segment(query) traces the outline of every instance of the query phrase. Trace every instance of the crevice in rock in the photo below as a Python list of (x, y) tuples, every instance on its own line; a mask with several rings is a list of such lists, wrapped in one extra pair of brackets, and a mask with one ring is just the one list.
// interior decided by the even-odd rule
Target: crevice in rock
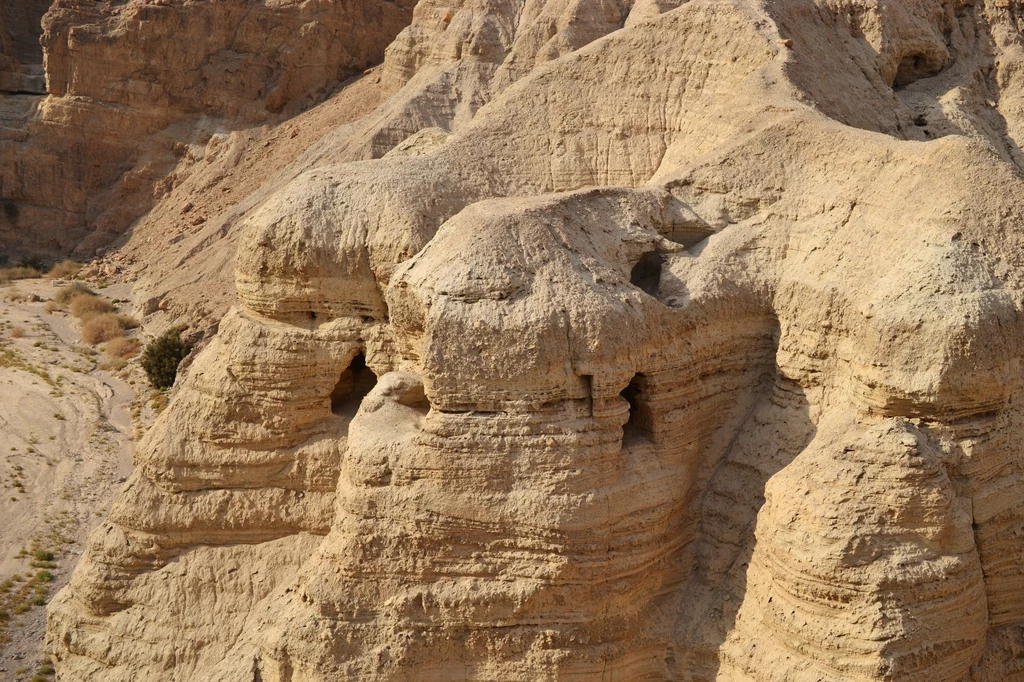
[(331, 411), (336, 415), (354, 415), (363, 398), (373, 389), (377, 382), (377, 375), (366, 365), (364, 353), (360, 353), (353, 358), (350, 364), (342, 373), (331, 394)]

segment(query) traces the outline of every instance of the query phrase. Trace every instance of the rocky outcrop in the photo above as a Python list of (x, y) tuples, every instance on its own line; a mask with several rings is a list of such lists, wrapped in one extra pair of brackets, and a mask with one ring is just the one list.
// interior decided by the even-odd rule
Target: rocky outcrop
[(186, 113), (213, 116), (238, 123), (261, 122), (271, 113), (300, 110), (322, 99), (345, 79), (379, 60), (382, 52), (408, 20), (411, 2), (243, 2), (157, 3), (133, 2), (115, 5), (90, 6), (69, 0), (57, 0), (45, 19), (44, 43), (50, 91), (55, 97), (84, 97), (96, 103), (120, 105), (150, 116), (165, 125)]
[(46, 82), (42, 67), (42, 53), (39, 41), (42, 33), (41, 19), (49, 7), (51, 0), (13, 0), (0, 7), (0, 93), (46, 94)]
[(380, 60), (384, 49), (409, 21), (412, 2), (166, 2), (86, 3), (57, 0), (42, 20), (47, 90), (48, 98), (10, 98), (0, 101), (0, 187), (0, 198), (14, 208), (6, 220), (0, 220), (0, 245), (6, 253), (32, 252), (89, 258), (116, 241), (130, 225), (169, 192), (197, 144), (201, 148), (215, 134), (281, 119), (320, 101), (339, 84)]
[(372, 76), (341, 90), (330, 106), (377, 91), (380, 105), (317, 140), (220, 222), (221, 243), (210, 232), (189, 236), (191, 258), (234, 242), (237, 302), (182, 379), (169, 408), (140, 444), (135, 472), (50, 612), (48, 644), (63, 680), (507, 680), (996, 681), (1021, 677), (1023, 491), (1018, 457), (1024, 191), (1017, 144), (1021, 36), (1013, 3), (693, 0), (684, 4), (603, 2), (440, 5), (424, 0)]
[(0, 23), (4, 28), (4, 52), (21, 64), (41, 64), (43, 55), (40, 40), (42, 33), (42, 18), (52, 4), (52, 0), (9, 0), (0, 10)]

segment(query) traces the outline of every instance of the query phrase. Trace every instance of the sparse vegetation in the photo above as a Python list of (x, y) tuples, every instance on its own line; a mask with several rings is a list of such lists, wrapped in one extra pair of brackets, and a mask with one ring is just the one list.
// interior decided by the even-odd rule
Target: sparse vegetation
[[(0, 300), (29, 301), (30, 305), (4, 306), (0, 320), (0, 370), (7, 378), (15, 375), (7, 369), (18, 370), (17, 381), (58, 398), (66, 392), (76, 400), (89, 398), (90, 381), (82, 383), (76, 373), (95, 370), (97, 351), (86, 348), (84, 342), (69, 343), (66, 330), (69, 319), (55, 320), (41, 312), (69, 311), (74, 302), (75, 326), (82, 331), (82, 338), (117, 356), (121, 368), (126, 364), (124, 359), (138, 354), (144, 346), (138, 340), (125, 338), (126, 330), (140, 326), (126, 300), (124, 309), (81, 283), (68, 281), (69, 286), (51, 287), (49, 281), (19, 282), (13, 280), (42, 276), (42, 263), (39, 267), (7, 268), (0, 270)], [(94, 514), (95, 505), (79, 509), (83, 482), (70, 476), (63, 489), (53, 491), (62, 501), (60, 507), (74, 509), (65, 516), (46, 516), (47, 527), (38, 531), (30, 546), (27, 540), (19, 555), (20, 575), (0, 575), (0, 654), (12, 643), (35, 637), (43, 612), (58, 586), (65, 578), (63, 560), (72, 542), (78, 541), (78, 516)], [(64, 403), (56, 403), (48, 410), (39, 403), (31, 416), (47, 429), (21, 434), (17, 446), (3, 441), (4, 466), (0, 473), (1, 493), (10, 500), (5, 508), (19, 516), (33, 512), (38, 501), (49, 492), (39, 484), (38, 474), (63, 461), (65, 441), (73, 442), (84, 423), (75, 410), (65, 411)], [(105, 430), (97, 427), (97, 437), (69, 453), (68, 461), (81, 462), (95, 456), (98, 469), (105, 472), (117, 464), (119, 437), (108, 424)], [(26, 658), (18, 680), (53, 680), (53, 667), (47, 660)], [(50, 269), (49, 278), (71, 278), (81, 266), (66, 261)], [(100, 404), (86, 403), (87, 410), (100, 410)]]
[(121, 337), (109, 341), (104, 348), (106, 355), (113, 359), (125, 359), (133, 357), (138, 354), (139, 344), (138, 340)]
[(41, 257), (33, 255), (29, 255), (22, 257), (19, 263), (20, 267), (34, 270), (38, 272), (42, 272), (46, 270), (46, 266), (44, 261)]
[(82, 340), (91, 345), (110, 341), (123, 337), (124, 329), (117, 315), (110, 313), (105, 313), (91, 317), (82, 325)]
[(68, 286), (59, 288), (52, 300), (61, 305), (67, 305), (78, 296), (85, 295), (95, 296), (95, 292), (83, 284), (76, 282)]
[(4, 268), (0, 269), (0, 284), (7, 284), (17, 280), (37, 278), (43, 276), (41, 271), (31, 267), (13, 267), (9, 268)]
[(84, 294), (76, 297), (71, 301), (69, 308), (72, 315), (77, 318), (83, 323), (85, 323), (97, 316), (114, 311), (114, 306), (109, 300), (93, 295)]
[(180, 336), (185, 328), (178, 326), (168, 330), (155, 339), (146, 347), (142, 357), (142, 365), (152, 386), (158, 389), (170, 388), (174, 384), (177, 374), (178, 366), (191, 350), (191, 346), (183, 341)]
[(83, 265), (71, 260), (65, 260), (53, 266), (47, 274), (47, 277), (51, 279), (57, 279), (69, 277), (73, 277), (82, 269)]
[(118, 321), (125, 330), (137, 329), (140, 325), (138, 320), (131, 316), (122, 314), (117, 314)]

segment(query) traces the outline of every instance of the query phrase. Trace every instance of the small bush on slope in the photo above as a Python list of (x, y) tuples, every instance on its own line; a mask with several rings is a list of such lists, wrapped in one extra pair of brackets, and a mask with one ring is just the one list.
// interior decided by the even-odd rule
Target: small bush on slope
[(141, 364), (154, 388), (162, 389), (171, 387), (175, 381), (179, 364), (187, 356), (192, 347), (181, 340), (182, 327), (175, 327), (168, 330), (151, 342), (143, 352)]

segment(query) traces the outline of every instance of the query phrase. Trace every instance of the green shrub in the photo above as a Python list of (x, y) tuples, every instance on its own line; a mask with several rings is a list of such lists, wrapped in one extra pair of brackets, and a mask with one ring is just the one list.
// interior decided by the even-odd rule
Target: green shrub
[(54, 578), (53, 574), (46, 570), (42, 570), (37, 573), (36, 578), (39, 582), (51, 582)]
[(168, 330), (148, 344), (143, 353), (141, 363), (153, 387), (159, 389), (169, 388), (174, 384), (179, 364), (191, 352), (191, 346), (182, 341), (181, 334), (184, 328), (179, 326)]
[(44, 261), (41, 257), (33, 255), (23, 256), (19, 263), (19, 267), (28, 268), (41, 272), (46, 270), (46, 265)]
[(34, 552), (34, 559), (41, 561), (54, 561), (54, 553), (49, 551), (39, 549)]

